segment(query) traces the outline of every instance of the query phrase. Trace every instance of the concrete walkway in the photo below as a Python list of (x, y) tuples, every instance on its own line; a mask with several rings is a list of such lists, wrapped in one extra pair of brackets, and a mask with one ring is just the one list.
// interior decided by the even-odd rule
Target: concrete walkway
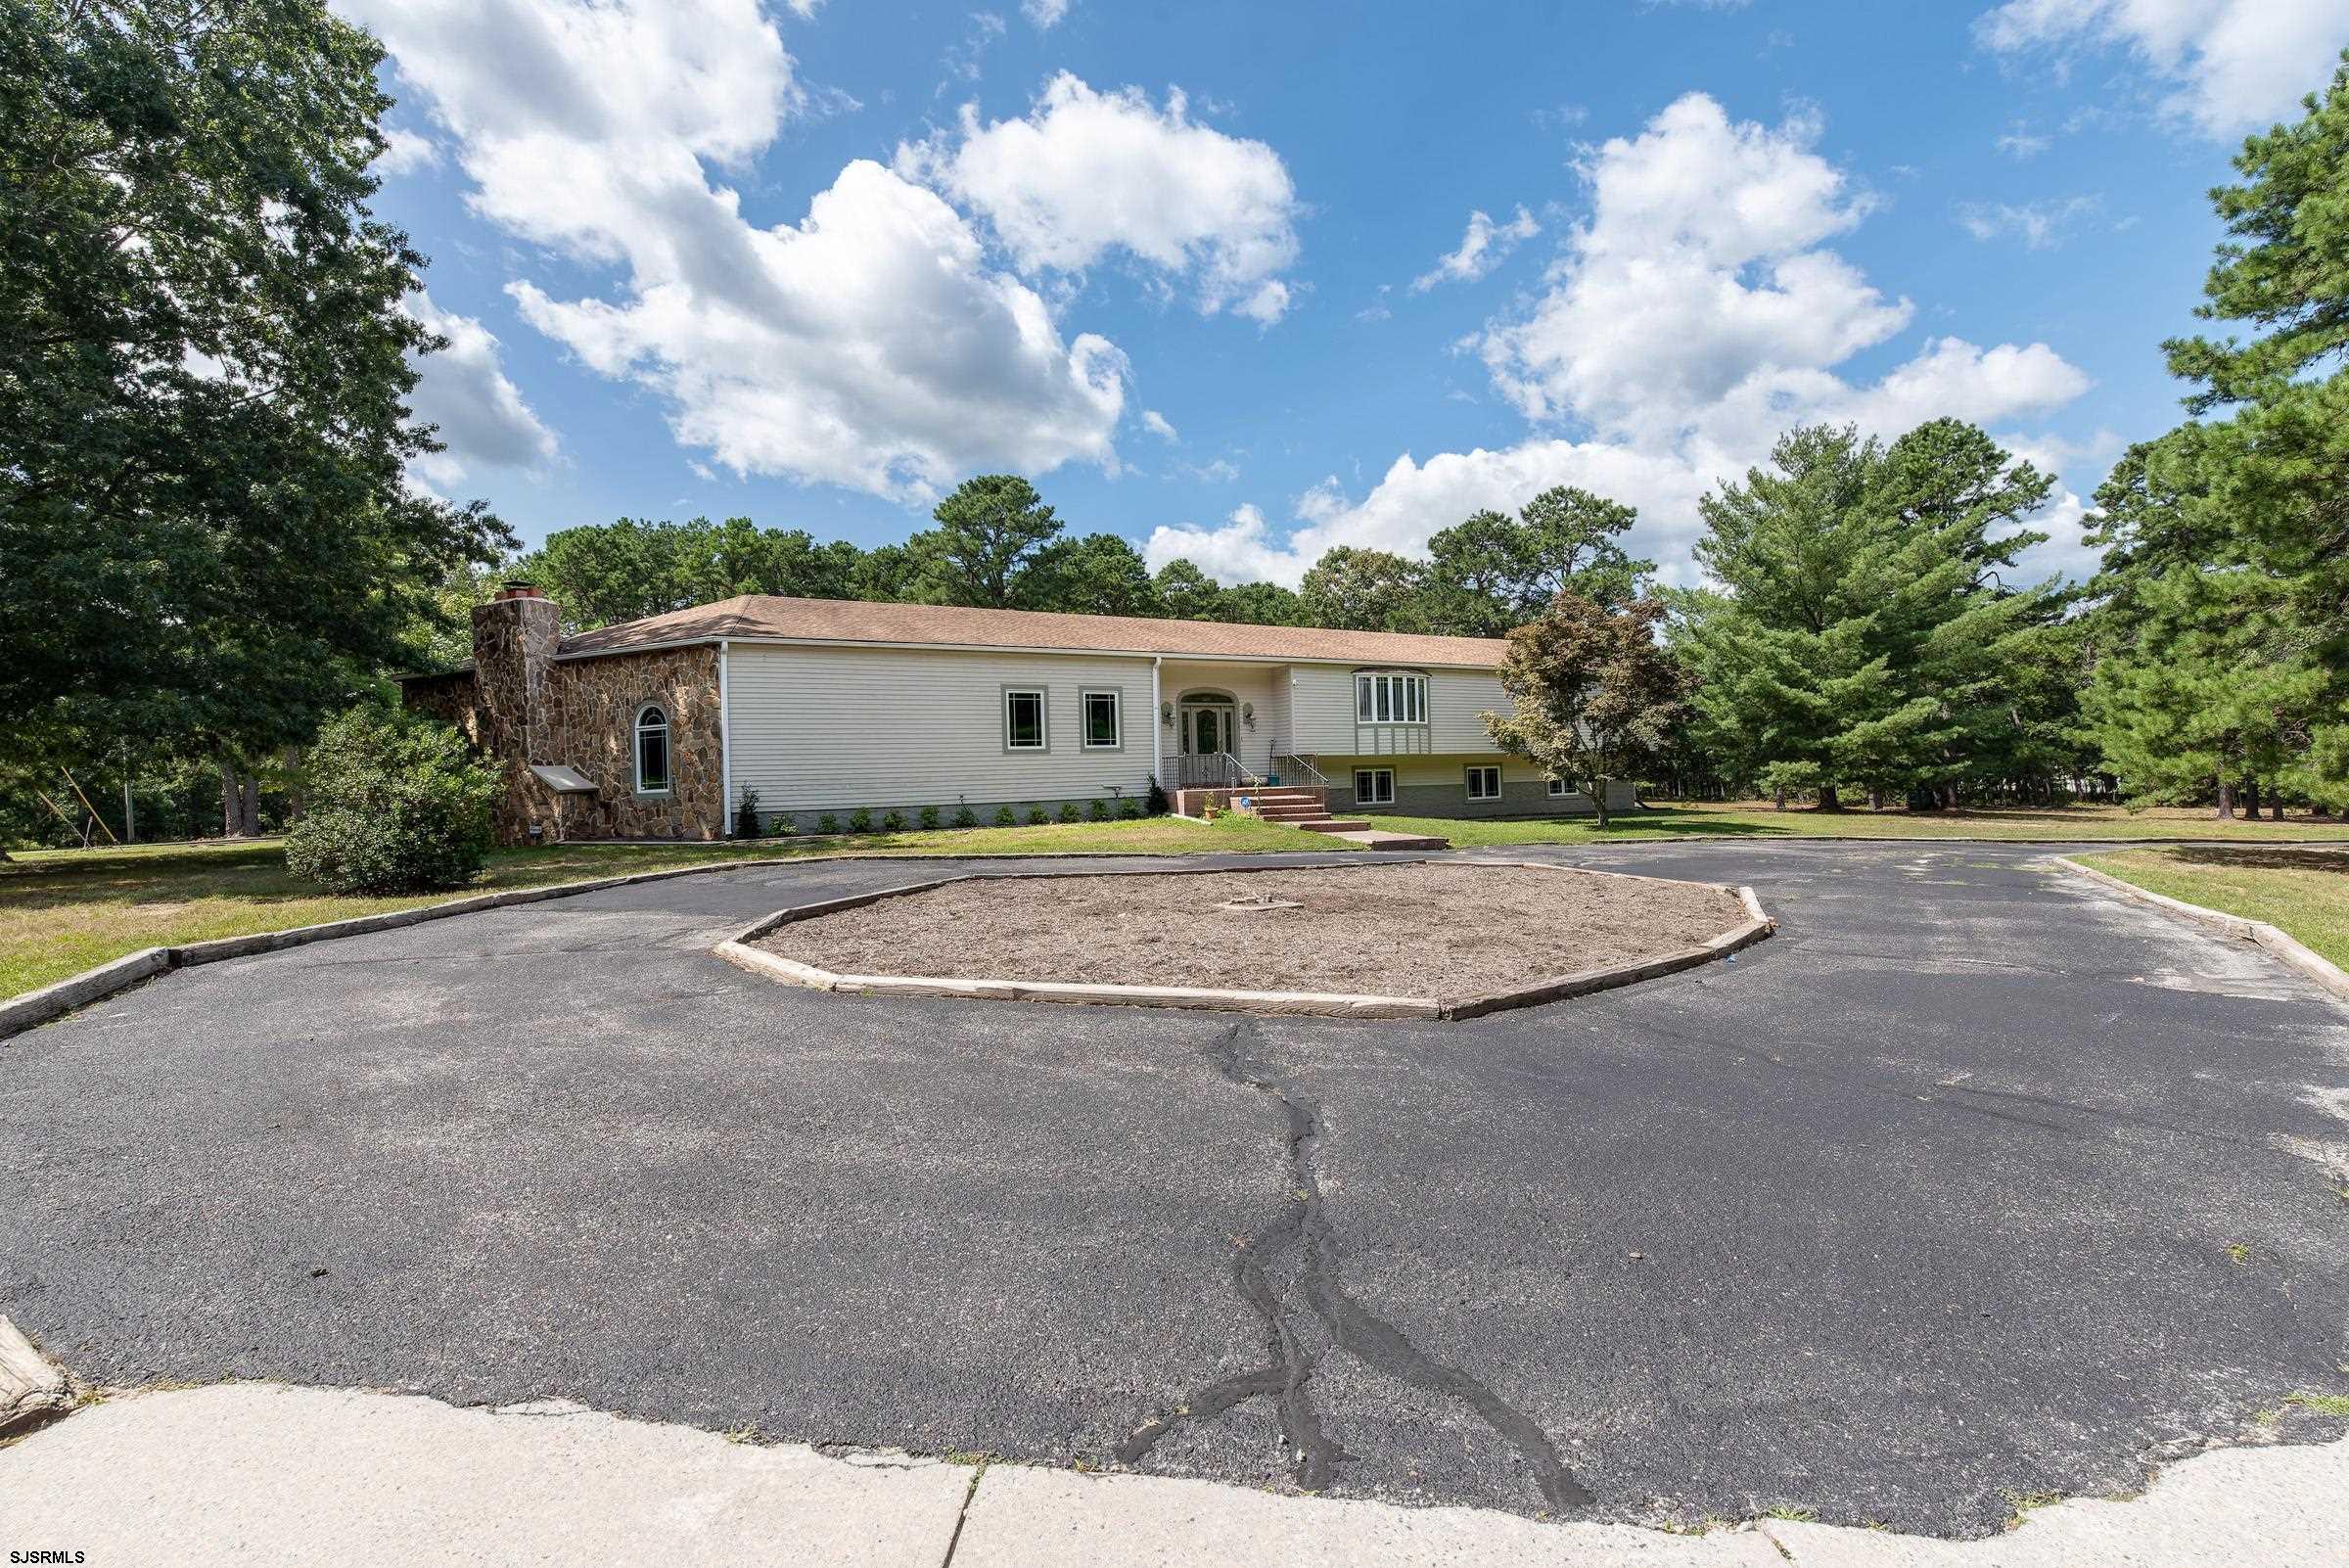
[(2171, 1467), (2134, 1501), (2069, 1501), (2036, 1509), (2007, 1535), (1964, 1543), (1776, 1520), (1684, 1537), (1613, 1524), (1555, 1524), (1496, 1511), (1285, 1497), (1198, 1481), (971, 1463), (734, 1441), (692, 1428), (628, 1421), (561, 1403), (462, 1409), (418, 1397), (248, 1383), (122, 1396), (83, 1409), (0, 1451), (0, 1535), (9, 1549), (79, 1552), (88, 1564), (220, 1565), (666, 1562), (871, 1565), (884, 1568), (1189, 1568), (1241, 1562), (1306, 1568), (1442, 1563), (1466, 1568), (1773, 1568), (1789, 1560), (1802, 1568), (2202, 1568), (2219, 1562), (2312, 1568), (2349, 1563), (2349, 1443), (2213, 1451)]

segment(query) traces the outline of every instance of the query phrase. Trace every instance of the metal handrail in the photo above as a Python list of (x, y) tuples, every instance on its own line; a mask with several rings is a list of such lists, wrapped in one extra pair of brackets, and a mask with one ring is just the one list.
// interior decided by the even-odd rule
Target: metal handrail
[(1227, 788), (1254, 788), (1263, 786), (1263, 779), (1249, 770), (1234, 754), (1225, 751), (1216, 754), (1224, 765)]
[(1273, 760), (1276, 771), (1285, 775), (1293, 770), (1310, 777), (1312, 783), (1325, 790), (1331, 788), (1330, 781), (1308, 757), (1297, 754), (1276, 754)]

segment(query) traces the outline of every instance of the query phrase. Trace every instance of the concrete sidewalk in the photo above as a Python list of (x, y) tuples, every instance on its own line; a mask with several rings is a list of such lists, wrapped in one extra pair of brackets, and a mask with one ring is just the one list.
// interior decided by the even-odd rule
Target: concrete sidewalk
[(1546, 1568), (2208, 1568), (2212, 1563), (2319, 1568), (2349, 1563), (2349, 1444), (2213, 1451), (2173, 1466), (2134, 1501), (2069, 1501), (2035, 1510), (2010, 1534), (1968, 1544), (1774, 1520), (1689, 1538), (1620, 1525), (1544, 1523), (1497, 1512), (1284, 1497), (1200, 1482), (737, 1443), (700, 1430), (627, 1421), (556, 1402), (485, 1410), (452, 1407), (420, 1397), (224, 1383), (199, 1389), (121, 1396), (82, 1409), (0, 1451), (0, 1549), (80, 1552), (85, 1564), (518, 1564), (648, 1561), (869, 1565), (879, 1568), (1197, 1568), (1237, 1562), (1285, 1568), (1417, 1564)]

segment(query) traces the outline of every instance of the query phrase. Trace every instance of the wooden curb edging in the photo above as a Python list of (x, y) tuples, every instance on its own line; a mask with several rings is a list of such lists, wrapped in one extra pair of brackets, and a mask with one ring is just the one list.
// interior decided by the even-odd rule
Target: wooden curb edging
[[(980, 999), (1185, 1008), (1276, 1015), (1456, 1021), (1581, 995), (1671, 974), (1732, 955), (1773, 934), (1776, 927), (1750, 887), (1693, 883), (1735, 895), (1748, 916), (1743, 923), (1695, 946), (1469, 997), (1450, 998), (950, 977), (841, 974), (768, 952), (751, 944), (789, 924), (970, 880), (1023, 880), (1042, 873), (993, 877), (981, 873), (943, 877), (785, 908), (758, 920), (713, 949), (723, 960), (766, 978), (807, 989), (846, 994), (926, 995)], [(1471, 864), (1655, 881), (1683, 881), (1532, 861), (1478, 859)], [(1294, 869), (1262, 865), (1234, 867), (1170, 867), (1163, 871), (1108, 873), (1119, 875), (1203, 875)], [(1361, 866), (1338, 865), (1312, 869), (1355, 870), (1413, 862), (1384, 858)]]
[(2125, 896), (2214, 930), (2230, 938), (2250, 943), (2266, 950), (2337, 998), (2349, 1002), (2349, 974), (2276, 926), (2170, 898), (2066, 856), (2052, 856), (2054, 862)]
[(1082, 859), (1179, 859), (1202, 853), (1361, 853), (1351, 849), (1331, 852), (984, 852), (939, 856), (861, 853), (736, 857), (720, 863), (675, 867), (473, 896), (413, 908), (280, 930), (138, 950), (39, 989), (0, 1001), (0, 1041), (159, 976), (186, 967), (409, 926), (459, 915), (683, 877), (782, 866), (872, 861)]

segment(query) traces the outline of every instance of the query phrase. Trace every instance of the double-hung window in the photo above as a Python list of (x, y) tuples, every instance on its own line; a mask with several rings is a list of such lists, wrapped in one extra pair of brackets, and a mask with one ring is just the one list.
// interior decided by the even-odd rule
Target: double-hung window
[(1499, 800), (1501, 794), (1500, 769), (1497, 765), (1480, 764), (1466, 767), (1466, 799), (1471, 802), (1492, 802)]
[(1004, 715), (1004, 748), (1009, 752), (1048, 750), (1046, 693), (1043, 688), (1006, 687), (1003, 692)]
[(1356, 806), (1393, 805), (1394, 801), (1394, 773), (1392, 769), (1379, 768), (1375, 769), (1358, 769), (1353, 772), (1355, 801)]
[(1122, 747), (1121, 693), (1115, 689), (1083, 691), (1081, 701), (1082, 726), (1082, 745), (1084, 749), (1116, 750)]
[(1357, 673), (1357, 718), (1359, 723), (1381, 723), (1423, 724), (1428, 721), (1427, 676), (1410, 672), (1367, 671)]
[(1573, 787), (1565, 780), (1551, 775), (1547, 780), (1547, 795), (1553, 799), (1563, 799), (1574, 793)]

